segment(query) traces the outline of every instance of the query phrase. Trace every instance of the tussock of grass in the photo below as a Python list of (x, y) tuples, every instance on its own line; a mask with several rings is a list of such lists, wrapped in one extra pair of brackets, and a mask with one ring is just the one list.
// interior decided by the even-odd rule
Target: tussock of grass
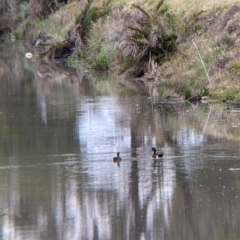
[(233, 62), (229, 63), (230, 64), (226, 67), (230, 70), (228, 71), (235, 76), (238, 75), (240, 75), (240, 60), (234, 60)]
[(53, 20), (49, 19), (39, 20), (41, 19), (36, 19), (33, 23), (33, 32), (34, 30), (35, 34), (39, 34), (40, 30), (45, 33), (46, 33), (46, 35), (56, 40), (61, 41), (65, 39), (66, 37), (66, 32), (64, 28), (62, 28), (61, 24), (58, 23)]
[(74, 28), (75, 23), (75, 19), (77, 15), (80, 11), (82, 7), (81, 6), (79, 3), (80, 2), (73, 2), (66, 5), (65, 5), (58, 11), (49, 17), (49, 18), (53, 20), (56, 24), (61, 26), (62, 30), (66, 32), (73, 28)]

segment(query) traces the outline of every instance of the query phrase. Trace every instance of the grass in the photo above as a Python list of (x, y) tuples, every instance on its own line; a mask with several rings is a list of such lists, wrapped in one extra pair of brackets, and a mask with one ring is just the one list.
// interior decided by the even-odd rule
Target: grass
[(93, 69), (101, 71), (105, 71), (109, 69), (110, 67), (110, 60), (109, 55), (107, 49), (106, 50), (103, 46), (98, 53), (93, 59), (93, 65), (92, 63)]
[(56, 40), (61, 41), (65, 39), (66, 37), (66, 31), (62, 26), (62, 25), (57, 22), (53, 20), (48, 18), (48, 19), (41, 20), (37, 18), (37, 19), (34, 20), (33, 25), (33, 32), (34, 30), (35, 34), (39, 34), (40, 30), (46, 33), (46, 35), (50, 37), (55, 39)]
[(229, 70), (231, 74), (236, 75), (240, 75), (240, 62), (239, 60), (235, 60), (229, 64), (228, 67)]
[(239, 96), (240, 92), (240, 89), (233, 89), (225, 91), (224, 96), (224, 100), (234, 100), (237, 95)]
[(69, 56), (66, 60), (66, 63), (68, 67), (77, 68), (81, 63), (82, 62), (80, 54), (77, 54)]
[(218, 7), (227, 6), (231, 6), (239, 2), (235, 0), (182, 0), (166, 0), (167, 3), (172, 7), (175, 12), (182, 12), (200, 10), (206, 10), (213, 9)]

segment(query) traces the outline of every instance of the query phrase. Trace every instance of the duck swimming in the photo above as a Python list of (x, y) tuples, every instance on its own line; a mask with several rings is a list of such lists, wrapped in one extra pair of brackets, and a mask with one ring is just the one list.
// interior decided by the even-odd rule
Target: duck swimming
[(113, 162), (116, 163), (118, 163), (123, 160), (121, 158), (120, 155), (120, 154), (121, 153), (117, 152), (117, 156), (113, 158)]
[(152, 158), (155, 160), (163, 157), (164, 153), (163, 152), (157, 153), (156, 152), (156, 148), (153, 147), (152, 150), (153, 151)]
[(120, 167), (120, 163), (122, 160), (120, 156), (120, 154), (121, 153), (117, 152), (117, 156), (113, 158), (113, 162), (118, 164), (116, 165), (119, 167)]

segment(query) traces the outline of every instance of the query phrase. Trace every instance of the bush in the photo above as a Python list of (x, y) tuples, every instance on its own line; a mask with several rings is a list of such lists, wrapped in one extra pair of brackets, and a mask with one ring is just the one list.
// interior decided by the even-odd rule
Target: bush
[(119, 48), (119, 52), (123, 58), (131, 58), (139, 62), (142, 61), (148, 62), (151, 59), (159, 63), (164, 61), (169, 56), (177, 50), (177, 35), (175, 25), (175, 17), (166, 7), (161, 11), (162, 6), (163, 8), (163, 0), (161, 0), (154, 9), (148, 11), (144, 9), (139, 5), (135, 4), (132, 5), (133, 9), (131, 13), (131, 22), (127, 17), (126, 20), (125, 25), (121, 30), (118, 35), (115, 39)]
[(101, 70), (105, 71), (109, 69), (110, 66), (109, 55), (106, 49), (102, 48), (101, 49), (100, 51), (93, 60), (93, 68), (96, 70)]

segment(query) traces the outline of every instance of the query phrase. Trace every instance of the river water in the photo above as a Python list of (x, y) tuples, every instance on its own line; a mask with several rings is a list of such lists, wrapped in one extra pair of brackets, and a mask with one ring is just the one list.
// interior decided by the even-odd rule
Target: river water
[[(1, 47), (0, 72), (1, 89), (0, 93), (0, 239), (91, 240), (129, 240), (159, 239), (166, 240), (236, 240), (240, 238), (240, 147), (240, 114), (238, 110), (223, 104), (204, 102), (200, 104), (163, 102), (156, 98), (150, 98), (142, 88), (132, 84), (127, 87), (121, 82), (101, 76), (92, 75), (79, 69), (71, 70), (41, 63), (36, 59), (28, 59), (7, 46)], [(151, 160), (152, 146), (164, 152), (163, 160), (155, 163)], [(122, 159), (120, 164), (112, 162), (118, 151)]]

